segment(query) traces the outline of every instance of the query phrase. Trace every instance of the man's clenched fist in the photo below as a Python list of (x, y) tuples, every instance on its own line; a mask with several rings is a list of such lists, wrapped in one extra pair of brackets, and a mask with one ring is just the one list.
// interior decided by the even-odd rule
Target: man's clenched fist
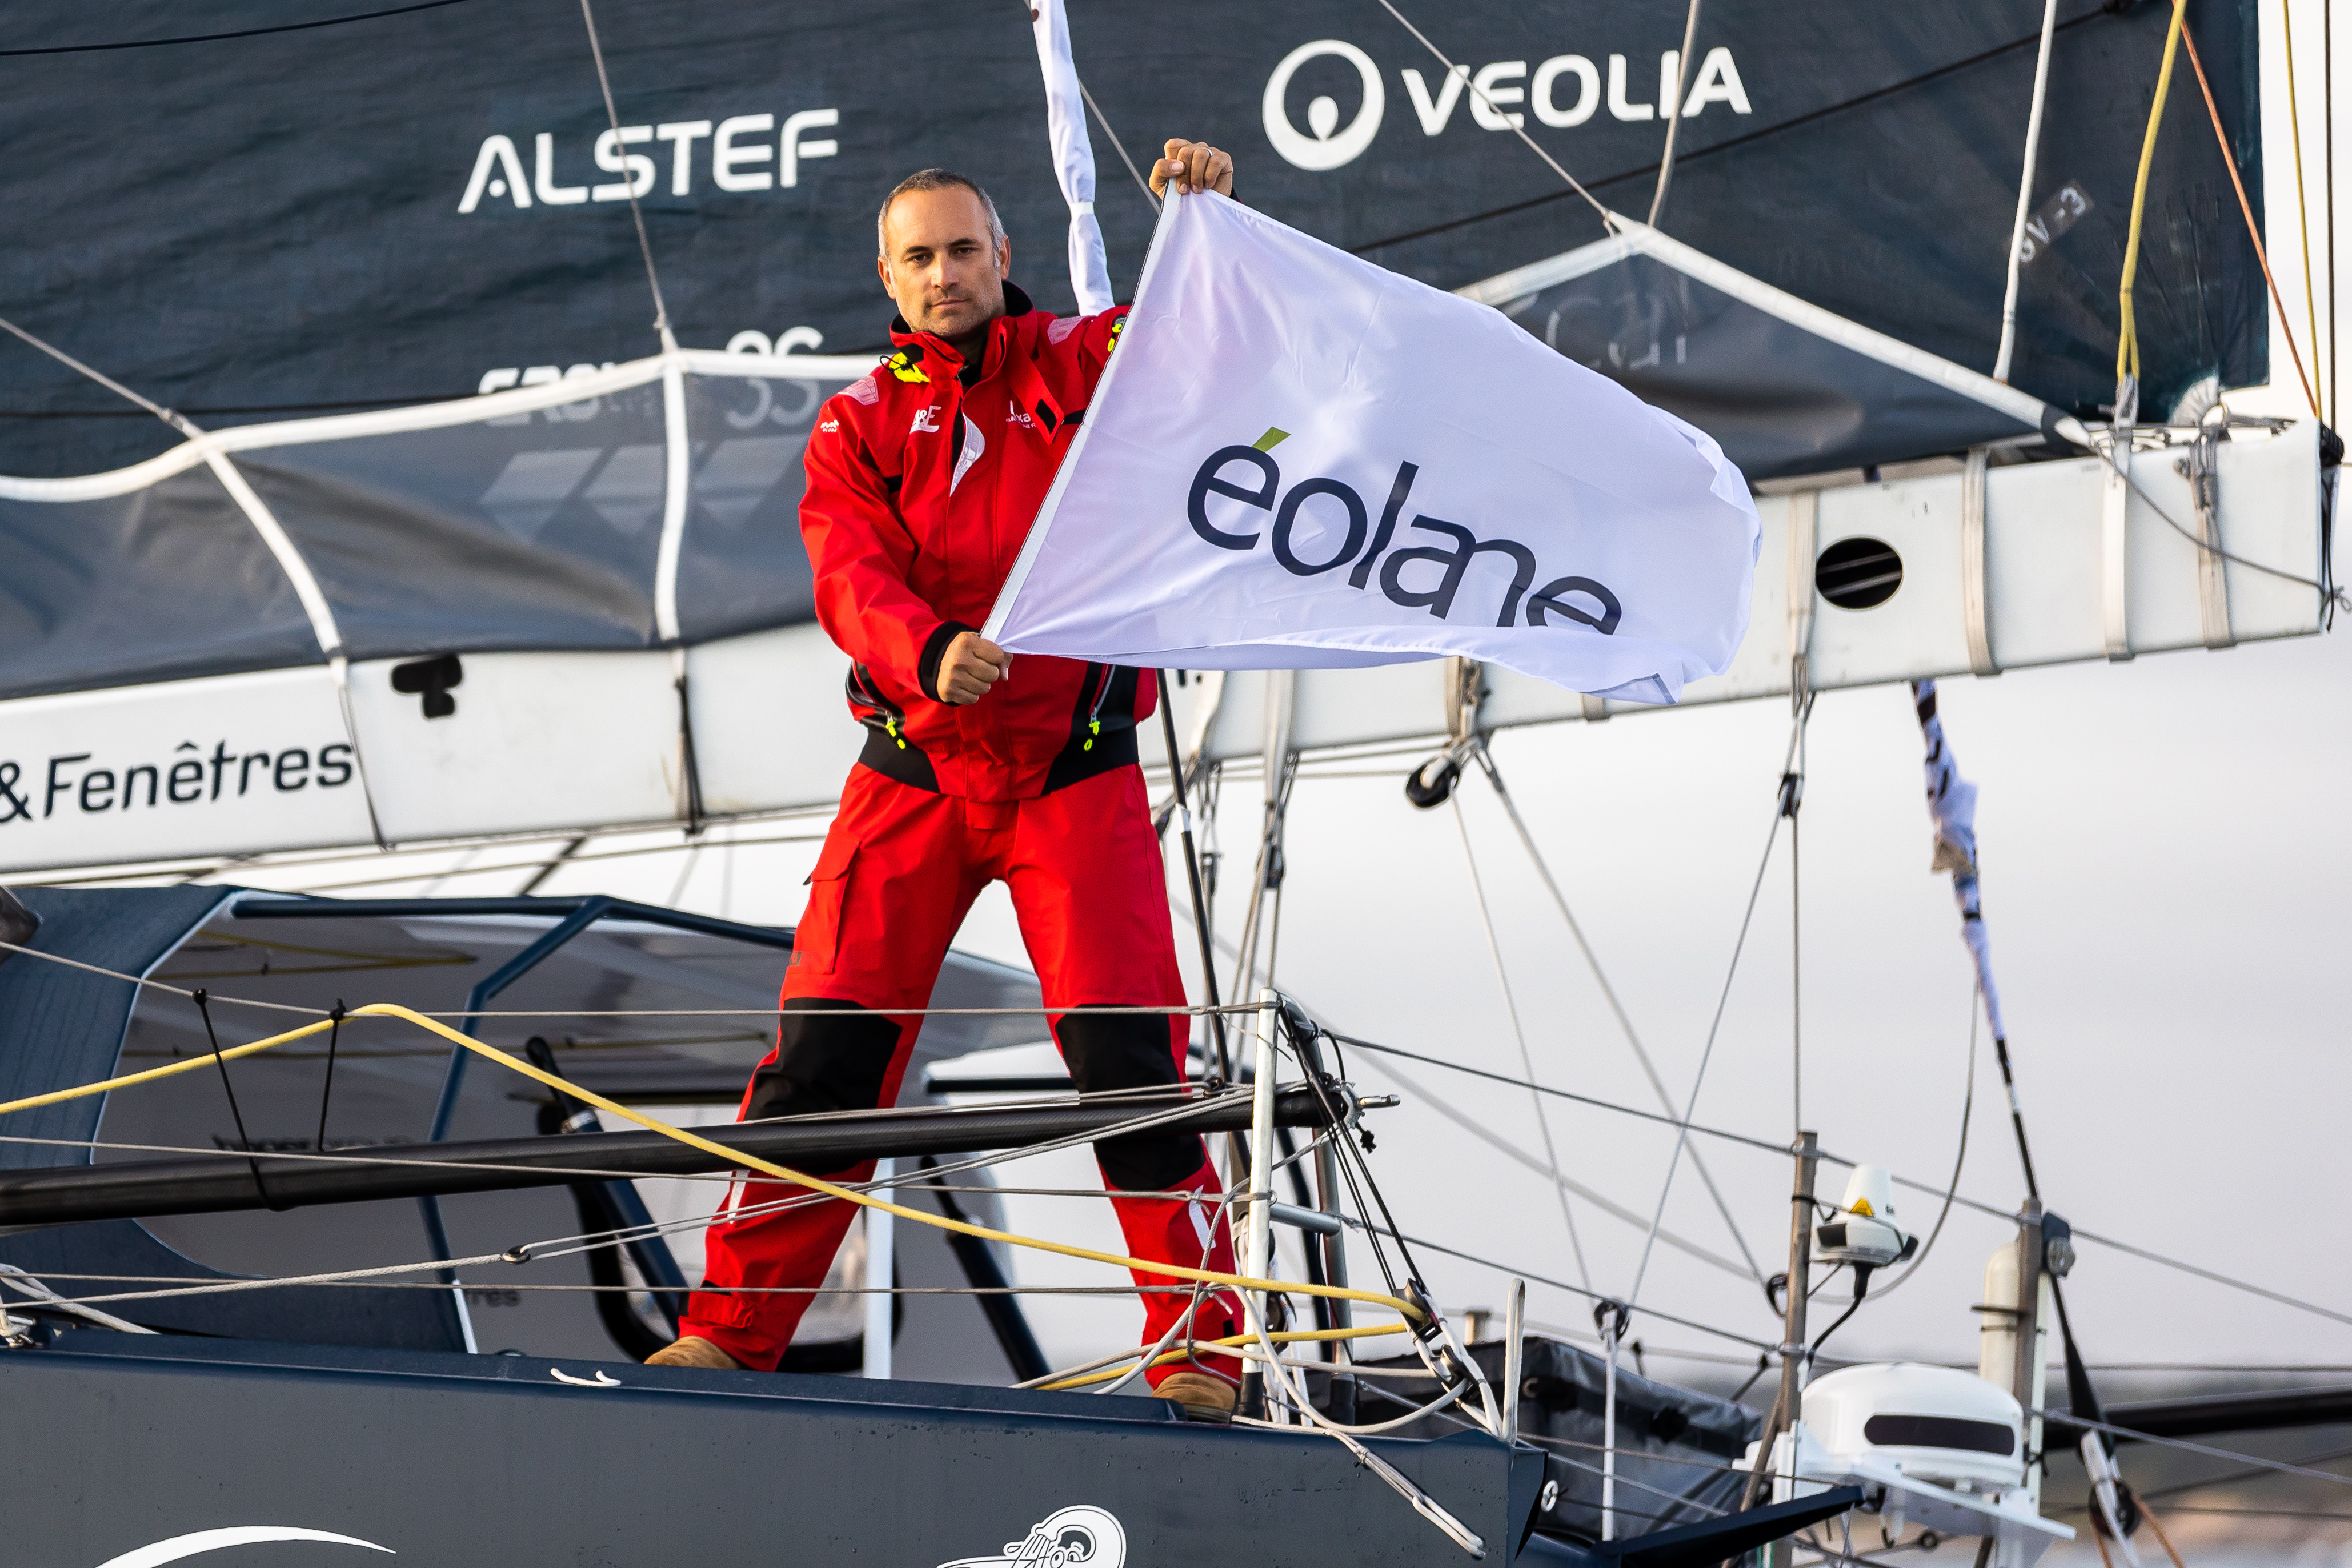
[(953, 638), (940, 664), (937, 694), (940, 701), (952, 705), (968, 705), (985, 695), (992, 685), (1009, 673), (1011, 655), (976, 632), (965, 632)]
[(1230, 155), (1206, 143), (1171, 138), (1165, 142), (1164, 156), (1154, 164), (1149, 183), (1155, 196), (1163, 196), (1171, 182), (1181, 191), (1192, 192), (1213, 191), (1230, 197), (1234, 188), (1234, 166)]

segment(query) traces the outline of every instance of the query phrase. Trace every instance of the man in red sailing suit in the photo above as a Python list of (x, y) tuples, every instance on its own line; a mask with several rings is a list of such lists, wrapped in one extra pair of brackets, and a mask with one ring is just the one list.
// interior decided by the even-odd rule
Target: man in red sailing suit
[[(988, 196), (964, 177), (928, 169), (894, 189), (878, 215), (880, 279), (899, 307), (889, 360), (824, 406), (807, 448), (802, 519), (822, 624), (852, 660), (848, 703), (868, 735), (814, 870), (782, 996), (779, 1046), (755, 1071), (740, 1113), (744, 1120), (892, 1104), (921, 1020), (893, 1013), (925, 1007), (950, 940), (982, 886), (1006, 882), (1048, 1007), (1183, 1004), (1159, 843), (1150, 822), (1135, 736), (1157, 693), (1135, 670), (1045, 656), (1013, 657), (978, 634), (1118, 339), (1126, 311), (1061, 319), (1038, 311), (1009, 281), (1010, 248)], [(708, 1235), (708, 1270), (662, 1364), (773, 1369), (811, 1298), (758, 1288), (817, 1286), (845, 1234), (853, 1207), (837, 1199), (765, 1207), (804, 1190), (763, 1178), (740, 1183)], [(1097, 1158), (1132, 1256), (1228, 1272), (1234, 1268), (1216, 1178), (1199, 1136), (1134, 1133), (1097, 1145)], [(1054, 1015), (1053, 1034), (1081, 1092), (1181, 1082), (1189, 1022), (1181, 1015)], [(1145, 1375), (1160, 1396), (1221, 1412), (1234, 1406), (1238, 1366), (1230, 1357), (1202, 1355)], [(1170, 141), (1151, 183), (1231, 193), (1231, 160), (1207, 145)], [(1190, 1291), (1145, 1292), (1143, 1343), (1157, 1343), (1192, 1301)], [(1237, 1307), (1228, 1293), (1205, 1293), (1189, 1328), (1196, 1340), (1235, 1333)], [(824, 1175), (840, 1183), (869, 1179), (871, 1161)], [(1139, 1285), (1177, 1283), (1138, 1271)]]

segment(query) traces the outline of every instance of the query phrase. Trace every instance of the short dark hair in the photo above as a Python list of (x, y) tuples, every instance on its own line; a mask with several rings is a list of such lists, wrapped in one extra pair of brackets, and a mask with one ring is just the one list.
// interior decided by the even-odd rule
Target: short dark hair
[(877, 254), (887, 256), (885, 225), (890, 209), (901, 194), (956, 188), (968, 190), (977, 197), (986, 214), (992, 244), (1002, 244), (1006, 235), (996, 208), (987, 192), (973, 180), (947, 169), (935, 167), (920, 170), (900, 181), (884, 198), (877, 217)]

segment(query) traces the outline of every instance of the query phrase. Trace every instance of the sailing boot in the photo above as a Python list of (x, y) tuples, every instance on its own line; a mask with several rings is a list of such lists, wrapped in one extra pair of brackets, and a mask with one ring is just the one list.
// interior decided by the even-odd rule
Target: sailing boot
[(706, 1339), (694, 1336), (685, 1336), (646, 1358), (645, 1365), (677, 1366), (718, 1370), (744, 1370), (742, 1364), (716, 1344)]
[(1182, 1407), (1188, 1419), (1223, 1424), (1230, 1420), (1238, 1402), (1238, 1393), (1234, 1386), (1222, 1378), (1193, 1371), (1179, 1371), (1167, 1375), (1153, 1391), (1158, 1397), (1173, 1401)]

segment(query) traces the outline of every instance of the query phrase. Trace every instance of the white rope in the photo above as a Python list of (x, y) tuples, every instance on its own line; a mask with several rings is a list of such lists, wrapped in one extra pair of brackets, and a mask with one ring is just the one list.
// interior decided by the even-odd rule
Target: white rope
[[(1256, 1312), (1244, 1298), (1251, 1326), (1271, 1364), (1267, 1375), (1281, 1383), (1310, 1426), (1340, 1441), (1357, 1458), (1473, 1558), (1484, 1558), (1486, 1550), (1485, 1542), (1410, 1480), (1362, 1445), (1356, 1434), (1377, 1432), (1432, 1415), (1458, 1401), (1466, 1389), (1460, 1383), (1431, 1405), (1391, 1422), (1366, 1427), (1343, 1427), (1315, 1409), (1302, 1385), (1295, 1384), (1280, 1364), (1280, 1357)], [(1238, 1417), (1237, 1424), (1263, 1426), (1273, 1425)]]
[[(1450, 800), (1485, 935), (1524, 1071), (1531, 1082), (1535, 1076), (1531, 1057), (1469, 837), (1458, 790), (1451, 794)], [(1559, 1166), (1555, 1142), (1541, 1096), (1529, 1094), (1539, 1124), (1546, 1162), (1581, 1280), (1590, 1286), (1591, 1275)]]
[[(462, 1259), (434, 1259), (417, 1262), (365, 1269), (318, 1272), (305, 1275), (218, 1281), (176, 1289), (99, 1294), (77, 1299), (77, 1304), (140, 1301), (369, 1280), (403, 1273), (450, 1270), (509, 1260), (503, 1253), (488, 1253)], [(428, 1289), (449, 1290), (447, 1283), (432, 1283)]]
[(2017, 206), (2007, 262), (2005, 292), (1999, 347), (1991, 376), (1996, 381), (2007, 382), (2013, 354), (2021, 267), (2021, 250), (2031, 207), (2032, 190), (2038, 162), (2038, 150), (2057, 9), (2057, 0), (2045, 0), (2045, 13), (2042, 30), (2025, 141)]
[(157, 1331), (120, 1318), (66, 1298), (24, 1270), (13, 1265), (0, 1262), (0, 1275), (20, 1291), (59, 1310), (120, 1332), (153, 1335)]

